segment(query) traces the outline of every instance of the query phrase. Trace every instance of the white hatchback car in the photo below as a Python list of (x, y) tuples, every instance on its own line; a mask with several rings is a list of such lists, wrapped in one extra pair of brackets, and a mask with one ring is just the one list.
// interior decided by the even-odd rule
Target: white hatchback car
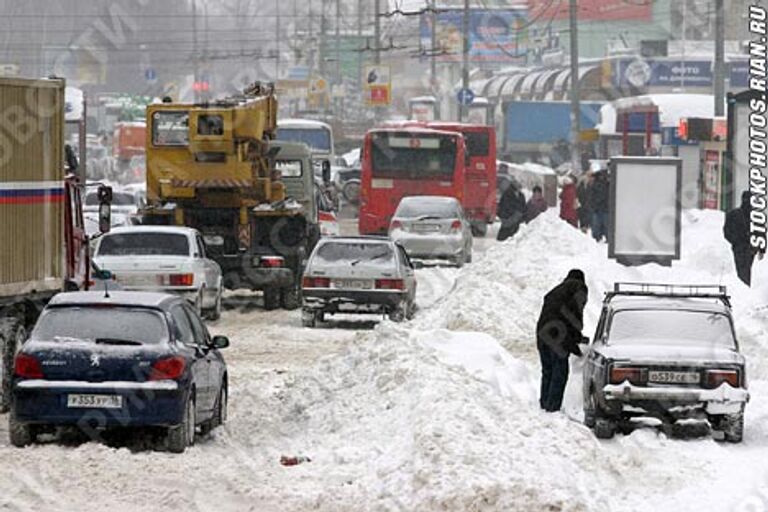
[(197, 230), (185, 227), (157, 226), (132, 226), (115, 229), (99, 238), (95, 248), (93, 261), (100, 269), (110, 271), (114, 280), (125, 290), (144, 291), (162, 291), (185, 296), (208, 320), (217, 320), (221, 315), (222, 274), (220, 266), (206, 257), (205, 243)]

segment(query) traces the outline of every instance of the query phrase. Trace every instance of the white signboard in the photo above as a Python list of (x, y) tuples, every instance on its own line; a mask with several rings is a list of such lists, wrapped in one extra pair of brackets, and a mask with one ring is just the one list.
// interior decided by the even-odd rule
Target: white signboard
[(650, 262), (669, 264), (680, 257), (681, 191), (682, 161), (677, 158), (638, 157), (618, 157), (610, 160), (611, 176), (611, 234), (609, 244), (609, 256), (627, 264), (640, 264)]

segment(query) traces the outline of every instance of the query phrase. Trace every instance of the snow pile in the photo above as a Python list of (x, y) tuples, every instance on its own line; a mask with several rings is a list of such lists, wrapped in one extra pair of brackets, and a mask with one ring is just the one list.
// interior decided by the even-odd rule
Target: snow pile
[(738, 335), (750, 363), (752, 376), (768, 377), (768, 324), (763, 319), (768, 311), (768, 265), (761, 262), (754, 266), (755, 281), (767, 285), (750, 290), (736, 278), (730, 247), (722, 236), (723, 213), (715, 211), (684, 211), (682, 221), (681, 260), (668, 267), (651, 264), (638, 267), (626, 267), (607, 259), (607, 245), (597, 243), (588, 236), (559, 219), (556, 209), (550, 209), (528, 225), (524, 225), (511, 240), (491, 247), (482, 259), (462, 270), (457, 279), (454, 291), (417, 319), (416, 324), (423, 327), (442, 327), (457, 331), (467, 330), (488, 333), (497, 339), (517, 357), (532, 361), (536, 359), (535, 328), (544, 295), (564, 278), (570, 268), (580, 268), (585, 272), (589, 289), (589, 302), (585, 311), (585, 334), (590, 336), (594, 332), (604, 294), (618, 281), (693, 284), (725, 284), (732, 295)]
[[(643, 454), (647, 447), (636, 439), (617, 446), (617, 452), (606, 451), (588, 429), (564, 416), (545, 414), (537, 410), (535, 377), (529, 374), (524, 363), (509, 356), (498, 343), (487, 335), (436, 330), (410, 332), (388, 324), (361, 338), (344, 356), (328, 358), (311, 371), (295, 377), (273, 396), (274, 403), (261, 403), (243, 410), (247, 417), (237, 419), (252, 426), (251, 431), (234, 433), (246, 444), (255, 431), (277, 451), (269, 458), (276, 461), (280, 450), (308, 455), (313, 461), (292, 469), (294, 495), (282, 500), (285, 509), (342, 510), (608, 510), (637, 493), (639, 487), (650, 482), (671, 482), (679, 478), (680, 467), (661, 464), (662, 454)], [(648, 474), (645, 480), (636, 482), (623, 479), (622, 474), (632, 471)], [(694, 452), (682, 458), (684, 463), (700, 468)], [(266, 411), (277, 412), (265, 418)]]

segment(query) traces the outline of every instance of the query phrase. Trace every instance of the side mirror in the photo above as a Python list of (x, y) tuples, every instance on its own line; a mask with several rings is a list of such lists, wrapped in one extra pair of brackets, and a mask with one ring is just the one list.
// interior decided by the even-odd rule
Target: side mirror
[(219, 335), (213, 337), (211, 344), (212, 347), (216, 349), (223, 349), (229, 347), (230, 343), (228, 337)]
[(99, 231), (102, 233), (108, 233), (111, 228), (111, 207), (110, 203), (103, 202), (99, 206)]
[(322, 161), (322, 179), (324, 184), (326, 185), (330, 184), (331, 180), (331, 163), (327, 160)]

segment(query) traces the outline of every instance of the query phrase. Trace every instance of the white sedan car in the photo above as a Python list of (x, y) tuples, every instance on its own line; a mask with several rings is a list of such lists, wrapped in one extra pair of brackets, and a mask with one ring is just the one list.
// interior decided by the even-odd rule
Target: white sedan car
[(217, 320), (221, 314), (222, 273), (219, 265), (206, 257), (205, 243), (197, 230), (184, 227), (156, 226), (132, 226), (115, 229), (99, 238), (95, 248), (93, 261), (100, 269), (109, 271), (122, 289), (140, 291), (163, 291), (185, 296), (198, 311), (210, 320)]

